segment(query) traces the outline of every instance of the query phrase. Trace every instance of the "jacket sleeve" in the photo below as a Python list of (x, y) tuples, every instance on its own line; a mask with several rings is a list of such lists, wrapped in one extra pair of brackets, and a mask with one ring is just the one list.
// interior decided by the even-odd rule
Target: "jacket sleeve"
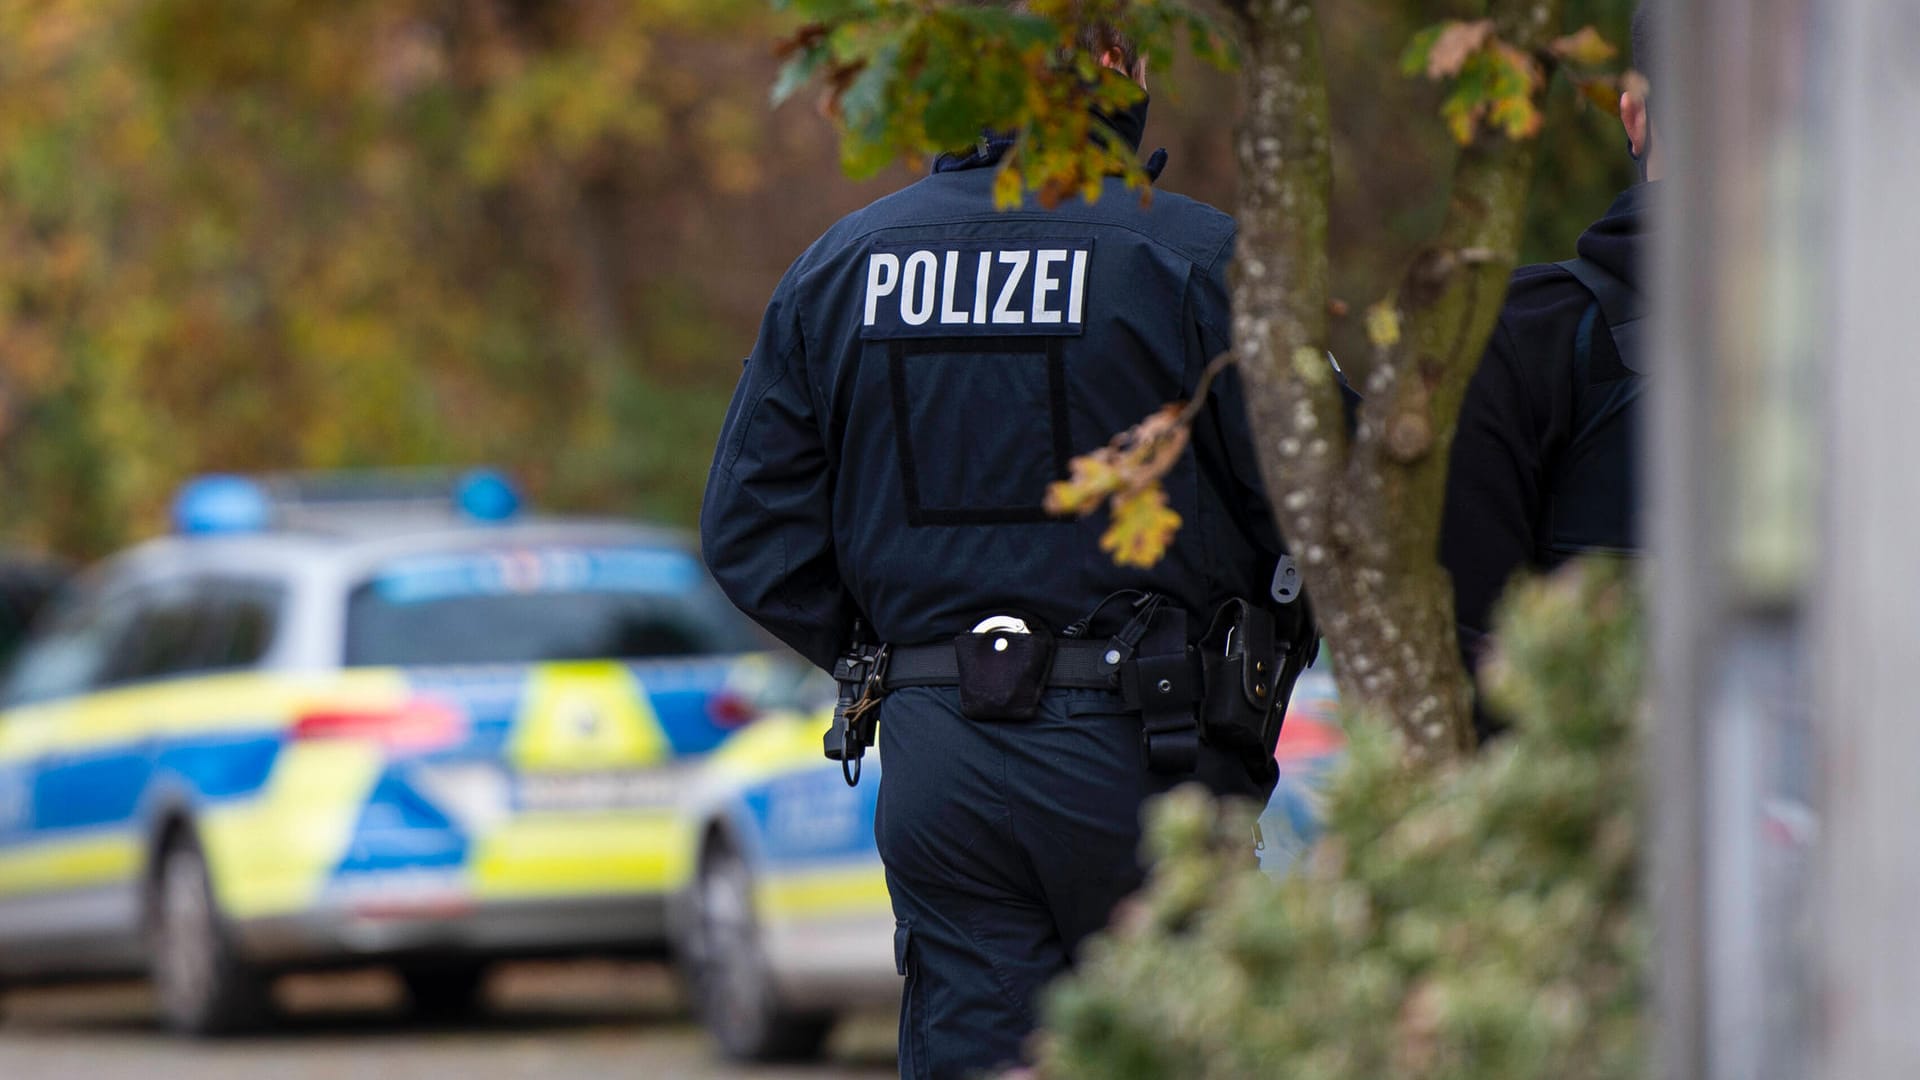
[(708, 481), (701, 516), (702, 549), (709, 569), (733, 604), (811, 662), (828, 670), (849, 642), (855, 608), (837, 564), (831, 505), (833, 477), (805, 371), (806, 358), (791, 287), (784, 282), (765, 314), (759, 336), (730, 405)]

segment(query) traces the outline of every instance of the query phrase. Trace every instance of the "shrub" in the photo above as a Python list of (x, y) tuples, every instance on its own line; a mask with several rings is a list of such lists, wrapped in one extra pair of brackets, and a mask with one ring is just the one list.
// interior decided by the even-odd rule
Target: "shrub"
[(1592, 1080), (1640, 1075), (1646, 934), (1640, 906), (1638, 704), (1641, 659), (1636, 598), (1628, 573), (1617, 564), (1589, 564), (1516, 588), (1500, 631), (1501, 651), (1488, 673), (1491, 693), (1515, 729), (1468, 761), (1438, 768), (1409, 765), (1387, 723), (1349, 719), (1350, 757), (1328, 791), (1327, 833), (1299, 873), (1277, 884), (1246, 865), (1251, 810), (1217, 805), (1196, 788), (1175, 792), (1153, 810), (1149, 843), (1157, 865), (1149, 885), (1090, 946), (1079, 970), (1051, 991), (1038, 1050), (1040, 1075), (1056, 1079), (1141, 1080), (1283, 1076), (1300, 1080), (1385, 1077)]

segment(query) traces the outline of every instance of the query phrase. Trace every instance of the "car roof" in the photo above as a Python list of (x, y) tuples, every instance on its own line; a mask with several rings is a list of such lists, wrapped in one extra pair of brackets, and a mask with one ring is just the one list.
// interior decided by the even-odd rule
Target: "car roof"
[(668, 548), (693, 553), (692, 536), (681, 530), (612, 519), (530, 517), (504, 523), (472, 523), (442, 515), (434, 518), (360, 519), (243, 534), (163, 537), (136, 546), (104, 562), (92, 575), (101, 583), (147, 582), (215, 572), (228, 576), (291, 577), (324, 574), (348, 578), (359, 577), (394, 559), (433, 552), (531, 546), (625, 545)]

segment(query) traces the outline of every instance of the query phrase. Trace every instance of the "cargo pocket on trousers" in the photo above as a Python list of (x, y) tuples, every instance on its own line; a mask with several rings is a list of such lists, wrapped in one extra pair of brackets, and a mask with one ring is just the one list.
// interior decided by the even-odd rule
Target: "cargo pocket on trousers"
[(913, 946), (911, 920), (897, 919), (894, 937), (894, 948), (897, 973), (905, 978), (899, 1020), (898, 1051), (902, 1077), (922, 1078), (931, 1075), (930, 1063), (926, 1055), (926, 1008), (923, 1000), (924, 988), (918, 971), (919, 959)]

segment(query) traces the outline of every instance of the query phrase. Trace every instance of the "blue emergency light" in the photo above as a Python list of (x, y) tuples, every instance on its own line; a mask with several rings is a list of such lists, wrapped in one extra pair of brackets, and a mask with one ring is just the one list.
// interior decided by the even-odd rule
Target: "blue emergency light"
[(497, 522), (509, 520), (518, 513), (521, 503), (520, 495), (510, 480), (501, 471), (485, 468), (469, 470), (461, 476), (455, 488), (455, 502), (462, 513), (479, 522)]
[(268, 528), (272, 518), (272, 502), (259, 484), (245, 477), (225, 474), (215, 474), (197, 478), (184, 485), (174, 500), (173, 515), (176, 532), (191, 535), (209, 535), (256, 532)]
[(260, 532), (276, 527), (297, 528), (366, 520), (418, 519), (455, 514), (477, 523), (500, 523), (516, 518), (523, 499), (510, 479), (498, 469), (477, 468), (455, 475), (436, 470), (381, 470), (272, 475), (258, 478), (229, 474), (214, 474), (196, 478), (182, 487), (172, 506), (175, 529), (181, 534), (204, 536)]

